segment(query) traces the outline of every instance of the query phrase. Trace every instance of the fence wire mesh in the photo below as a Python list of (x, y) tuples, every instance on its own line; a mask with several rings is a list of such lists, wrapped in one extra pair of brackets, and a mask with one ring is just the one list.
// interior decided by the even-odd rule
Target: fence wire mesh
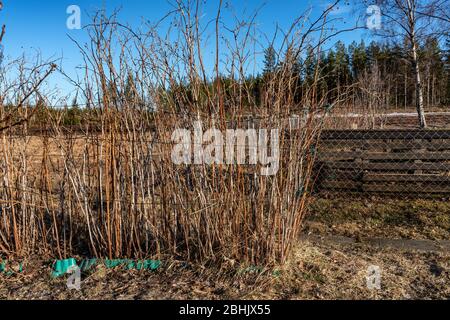
[(397, 197), (429, 195), (440, 196), (450, 196), (450, 130), (339, 130), (337, 131), (326, 131), (322, 134), (316, 166), (317, 170), (316, 190), (321, 193), (328, 192), (389, 195)]

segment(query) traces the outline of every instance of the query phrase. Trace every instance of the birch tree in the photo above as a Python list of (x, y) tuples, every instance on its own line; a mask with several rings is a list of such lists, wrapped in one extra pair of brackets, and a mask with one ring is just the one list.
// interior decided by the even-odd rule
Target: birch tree
[[(392, 40), (396, 39), (400, 41), (406, 40), (408, 44), (408, 52), (410, 59), (412, 72), (414, 79), (416, 96), (415, 103), (418, 115), (419, 125), (422, 129), (427, 127), (427, 122), (425, 116), (423, 86), (421, 72), (421, 64), (418, 53), (420, 45), (426, 38), (440, 35), (444, 35), (449, 26), (448, 13), (450, 6), (450, 0), (378, 0), (377, 5), (381, 8), (382, 24), (381, 29), (376, 31), (378, 35), (389, 38)], [(366, 2), (367, 6), (371, 3)]]

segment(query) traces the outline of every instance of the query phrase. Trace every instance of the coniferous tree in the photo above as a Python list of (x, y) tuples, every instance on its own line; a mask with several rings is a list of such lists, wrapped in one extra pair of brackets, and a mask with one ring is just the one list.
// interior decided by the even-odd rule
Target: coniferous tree
[(365, 42), (361, 41), (360, 45), (355, 42), (352, 43), (349, 48), (349, 54), (351, 58), (351, 62), (352, 74), (353, 79), (357, 79), (366, 69), (368, 64), (368, 61)]
[(264, 56), (264, 74), (269, 74), (274, 72), (276, 68), (277, 63), (276, 52), (273, 46), (274, 45), (270, 45), (265, 51)]

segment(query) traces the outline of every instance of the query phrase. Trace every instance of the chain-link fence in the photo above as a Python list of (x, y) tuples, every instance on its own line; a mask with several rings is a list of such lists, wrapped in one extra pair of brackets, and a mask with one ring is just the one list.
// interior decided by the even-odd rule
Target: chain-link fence
[(450, 130), (342, 130), (323, 132), (318, 153), (316, 189), (319, 193), (330, 192), (391, 195), (400, 197), (409, 196), (450, 196)]

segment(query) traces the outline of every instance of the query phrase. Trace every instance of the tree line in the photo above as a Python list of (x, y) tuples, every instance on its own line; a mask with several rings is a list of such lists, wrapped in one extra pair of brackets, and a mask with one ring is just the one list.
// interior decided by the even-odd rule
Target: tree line
[[(231, 97), (225, 104), (231, 104), (232, 91), (241, 86), (247, 86), (252, 94), (242, 106), (252, 103), (260, 103), (270, 81), (286, 68), (282, 66), (288, 63), (293, 65), (289, 69), (293, 74), (294, 84), (286, 89), (286, 94), (292, 94), (297, 105), (293, 109), (302, 109), (302, 98), (313, 84), (317, 87), (317, 100), (325, 100), (327, 104), (337, 104), (337, 108), (341, 107), (355, 111), (378, 113), (400, 111), (414, 112), (416, 98), (416, 83), (406, 48), (394, 43), (383, 43), (375, 41), (368, 43), (363, 41), (347, 44), (341, 42), (317, 56), (314, 52), (314, 48), (310, 47), (305, 55), (291, 62), (289, 50), (281, 55), (270, 45), (265, 51), (262, 72), (255, 76), (249, 76), (244, 84), (238, 83), (230, 77), (223, 76), (210, 82), (209, 90), (214, 91), (218, 80), (220, 81), (225, 95)], [(436, 38), (428, 38), (418, 50), (423, 84), (424, 107), (426, 111), (439, 110), (447, 111), (450, 101), (450, 39), (443, 46)], [(67, 125), (74, 125), (82, 123), (87, 111), (75, 100), (67, 107), (61, 122)], [(130, 74), (123, 89), (117, 88), (108, 88), (130, 103), (137, 103), (145, 108), (145, 103), (134, 94), (135, 82)], [(167, 99), (171, 100), (182, 91), (187, 100), (194, 100), (189, 83), (184, 83), (167, 89)], [(183, 105), (178, 105), (179, 112), (183, 112)]]
[[(413, 66), (408, 58), (408, 51), (406, 47), (395, 43), (384, 43), (373, 41), (368, 44), (362, 41), (346, 45), (342, 42), (338, 42), (332, 49), (322, 52), (318, 59), (312, 52), (314, 48), (310, 48), (307, 55), (298, 59), (292, 69), (298, 79), (298, 85), (294, 88), (301, 97), (303, 87), (309, 86), (314, 79), (316, 70), (319, 70), (318, 93), (331, 103), (342, 97), (345, 102), (353, 105), (366, 104), (374, 101), (380, 109), (407, 110), (414, 106), (416, 95), (415, 81), (412, 70)], [(435, 38), (429, 37), (418, 50), (423, 82), (424, 103), (426, 108), (449, 106), (450, 102), (450, 39), (443, 45)], [(260, 84), (270, 75), (276, 73), (278, 68), (289, 59), (289, 52), (278, 58), (275, 48), (271, 46), (265, 50), (264, 72), (254, 80), (256, 84)]]

